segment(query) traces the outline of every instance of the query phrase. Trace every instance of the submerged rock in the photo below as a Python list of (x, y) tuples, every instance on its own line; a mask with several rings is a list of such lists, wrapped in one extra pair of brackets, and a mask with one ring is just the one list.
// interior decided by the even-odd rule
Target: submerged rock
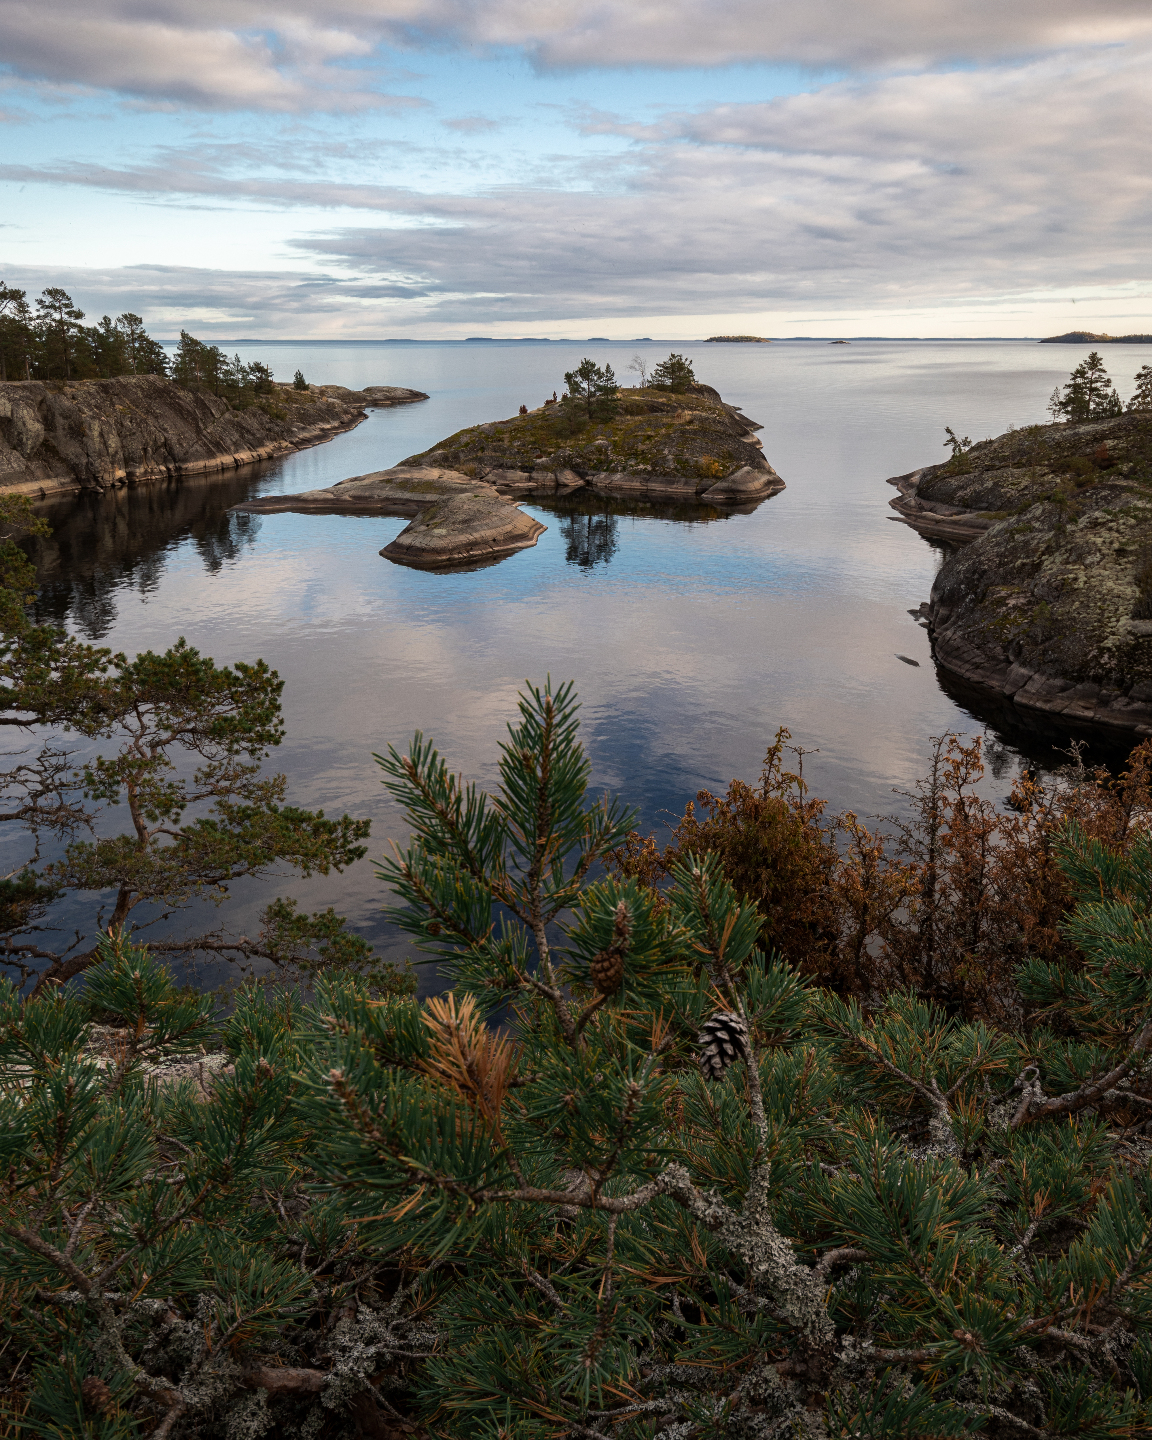
[(1152, 413), (1132, 412), (1103, 421), (1026, 427), (974, 446), (964, 455), (889, 481), (901, 491), (891, 505), (920, 533), (957, 544), (935, 579), (927, 614), (935, 659), (942, 669), (973, 686), (1007, 697), (1023, 711), (1152, 736)]

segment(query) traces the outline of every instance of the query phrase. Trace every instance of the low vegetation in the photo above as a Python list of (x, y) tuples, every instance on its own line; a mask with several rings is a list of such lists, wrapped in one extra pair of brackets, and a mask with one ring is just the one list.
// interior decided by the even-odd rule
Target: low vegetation
[[(683, 831), (663, 889), (620, 875), (594, 879), (597, 863), (627, 844), (633, 816), (615, 800), (589, 802), (573, 692), (531, 689), (501, 751), (499, 791), (489, 798), (455, 777), (423, 737), (380, 758), (386, 785), (408, 811), (412, 841), (383, 867), (397, 922), (441, 965), (450, 993), (423, 1003), (321, 978), (310, 1004), (291, 993), (251, 989), (222, 1023), (205, 998), (180, 994), (148, 955), (110, 934), (84, 990), (0, 999), (0, 1272), (7, 1435), (582, 1437), (1140, 1436), (1152, 1426), (1152, 1188), (1149, 1184), (1152, 848), (1144, 816), (1133, 808), (1121, 833), (1100, 819), (1137, 803), (1135, 780), (1053, 815), (1044, 840), (1064, 898), (1051, 914), (1059, 939), (1028, 954), (1000, 983), (1023, 1009), (1000, 1023), (942, 1006), (877, 974), (858, 997), (809, 982), (767, 941), (791, 942), (783, 885), (760, 904), (741, 889), (744, 871), (772, 828), (811, 830), (815, 803), (795, 791), (772, 822), (760, 810), (704, 804), (712, 833)], [(217, 1027), (229, 1061), (216, 1080), (172, 1081), (163, 1057), (213, 1042)], [(103, 1061), (87, 1051), (96, 1021), (113, 1040)], [(972, 817), (951, 806), (944, 827), (957, 835)]]
[(523, 471), (569, 469), (582, 475), (598, 471), (649, 472), (654, 475), (691, 475), (719, 479), (760, 458), (759, 449), (750, 445), (748, 428), (709, 386), (696, 383), (690, 362), (674, 354), (654, 368), (642, 387), (618, 389), (612, 376), (589, 360), (565, 377), (570, 387), (563, 397), (509, 419), (470, 427), (401, 462), (406, 465), (442, 466), (481, 478), (492, 470), (510, 469)]

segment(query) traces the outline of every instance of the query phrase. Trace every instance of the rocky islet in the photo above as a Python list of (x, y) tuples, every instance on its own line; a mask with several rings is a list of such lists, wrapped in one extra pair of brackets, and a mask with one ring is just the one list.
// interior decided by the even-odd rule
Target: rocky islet
[(967, 684), (1008, 699), (1021, 712), (1141, 735), (1152, 735), (1152, 413), (1140, 411), (1085, 423), (1030, 426), (975, 445), (942, 464), (928, 466), (890, 481), (901, 493), (891, 503), (903, 520), (925, 536), (955, 545), (939, 571), (923, 613), (939, 667)]
[(414, 514), (415, 519), (382, 553), (389, 559), (426, 568), (445, 568), (492, 559), (532, 545), (545, 527), (516, 508), (517, 498), (592, 495), (614, 500), (686, 503), (730, 512), (751, 508), (785, 486), (765, 457), (755, 431), (761, 428), (707, 385), (695, 384), (681, 394), (650, 388), (622, 391), (611, 415), (583, 416), (573, 404), (551, 401), (522, 415), (466, 428), (390, 469), (350, 479), (323, 490), (252, 500), (236, 508), (250, 512)]

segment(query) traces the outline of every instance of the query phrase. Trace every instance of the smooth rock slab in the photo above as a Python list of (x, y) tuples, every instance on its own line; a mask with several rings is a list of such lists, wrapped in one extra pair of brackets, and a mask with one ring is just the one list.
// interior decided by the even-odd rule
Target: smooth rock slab
[(460, 472), (440, 467), (407, 468), (387, 470), (350, 478), (327, 488), (293, 495), (264, 497), (247, 501), (233, 508), (239, 511), (254, 513), (307, 513), (415, 515), (430, 505), (456, 495), (481, 495), (487, 498), (497, 498), (496, 488), (489, 483), (472, 479)]
[(452, 495), (426, 508), (380, 553), (392, 561), (420, 568), (437, 569), (482, 563), (535, 545), (538, 537), (547, 527), (520, 511), (513, 503), (494, 494), (470, 493)]

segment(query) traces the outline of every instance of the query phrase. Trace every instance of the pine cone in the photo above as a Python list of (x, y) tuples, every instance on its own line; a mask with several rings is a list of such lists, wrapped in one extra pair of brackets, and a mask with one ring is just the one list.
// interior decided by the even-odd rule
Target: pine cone
[(748, 1035), (746, 1024), (737, 1014), (721, 1011), (715, 1013), (704, 1025), (697, 1038), (699, 1049), (698, 1063), (705, 1079), (714, 1081), (722, 1078), (728, 1067), (738, 1059), (746, 1059)]
[(88, 1376), (81, 1385), (81, 1396), (85, 1406), (106, 1415), (110, 1415), (114, 1408), (112, 1392), (104, 1380), (95, 1376)]
[(630, 913), (626, 902), (622, 899), (616, 907), (613, 937), (611, 944), (594, 956), (590, 963), (591, 978), (598, 991), (606, 996), (617, 993), (622, 984), (624, 972), (624, 957), (628, 950), (632, 925)]

